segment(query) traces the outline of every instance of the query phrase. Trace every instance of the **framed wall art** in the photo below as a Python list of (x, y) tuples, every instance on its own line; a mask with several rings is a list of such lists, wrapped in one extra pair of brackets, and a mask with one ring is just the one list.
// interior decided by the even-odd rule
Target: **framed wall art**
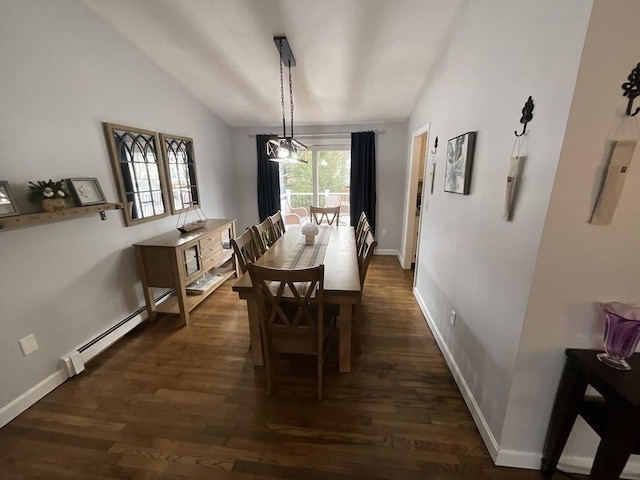
[(470, 190), (471, 176), (472, 171), (476, 137), (476, 132), (468, 132), (449, 140), (447, 147), (447, 158), (445, 174), (445, 183), (444, 190), (447, 192), (468, 195)]
[(67, 179), (67, 183), (78, 206), (84, 206), (102, 204), (107, 202), (97, 179), (98, 178), (72, 178)]
[(9, 216), (18, 215), (19, 213), (17, 206), (8, 182), (6, 181), (0, 181), (0, 217), (5, 217)]

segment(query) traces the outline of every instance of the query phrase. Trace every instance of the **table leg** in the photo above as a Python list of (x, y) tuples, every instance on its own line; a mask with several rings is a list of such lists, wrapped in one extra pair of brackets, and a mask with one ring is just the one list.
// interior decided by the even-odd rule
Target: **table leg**
[(135, 251), (136, 261), (139, 273), (141, 278), (146, 307), (147, 312), (149, 321), (155, 321), (155, 307), (156, 307), (153, 288), (149, 287), (147, 279), (146, 274), (143, 257), (140, 248), (136, 247)]
[(181, 318), (185, 326), (188, 326), (190, 318), (189, 310), (186, 299), (187, 295), (186, 294), (186, 290), (179, 285), (175, 290), (175, 294), (176, 294)]
[(594, 480), (618, 480), (637, 441), (637, 436), (640, 429), (640, 412), (612, 404), (607, 407), (608, 413), (608, 421), (595, 456), (590, 477)]
[(352, 304), (348, 303), (341, 303), (339, 315), (340, 332), (339, 345), (340, 343), (339, 362), (339, 371), (347, 373), (351, 371), (351, 345), (352, 323)]
[(581, 378), (574, 366), (567, 360), (564, 367), (554, 404), (544, 446), (541, 470), (545, 478), (550, 478), (553, 474), (576, 419), (587, 388), (587, 382)]
[(247, 305), (249, 322), (251, 351), (252, 355), (252, 359), (254, 366), (263, 366), (264, 364), (263, 353), (257, 305), (254, 298), (247, 298)]

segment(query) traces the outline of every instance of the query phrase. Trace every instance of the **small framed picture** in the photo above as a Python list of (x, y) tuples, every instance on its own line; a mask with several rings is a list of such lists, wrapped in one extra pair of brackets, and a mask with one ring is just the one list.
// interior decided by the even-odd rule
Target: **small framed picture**
[(448, 192), (468, 195), (470, 190), (471, 176), (476, 137), (476, 132), (467, 132), (448, 141), (447, 150), (447, 159), (445, 175), (445, 186), (444, 190)]
[(5, 217), (9, 216), (18, 215), (19, 213), (17, 206), (8, 182), (6, 181), (0, 181), (0, 217)]
[(106, 200), (97, 178), (72, 178), (67, 179), (67, 183), (78, 206), (86, 206), (106, 203)]

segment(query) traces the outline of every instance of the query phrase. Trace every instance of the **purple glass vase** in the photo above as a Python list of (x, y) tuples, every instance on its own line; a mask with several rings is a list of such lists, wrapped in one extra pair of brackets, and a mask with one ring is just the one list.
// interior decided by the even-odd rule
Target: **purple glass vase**
[(598, 354), (597, 357), (602, 363), (619, 370), (630, 370), (631, 368), (626, 361), (634, 352), (637, 345), (640, 339), (640, 308), (634, 308), (619, 302), (600, 304), (606, 319), (604, 338), (605, 353)]

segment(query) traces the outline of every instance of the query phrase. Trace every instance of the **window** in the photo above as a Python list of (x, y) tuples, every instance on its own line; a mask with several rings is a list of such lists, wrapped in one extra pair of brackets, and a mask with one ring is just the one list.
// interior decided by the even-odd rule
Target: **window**
[(351, 157), (349, 144), (341, 145), (319, 144), (310, 146), (307, 154), (309, 163), (305, 164), (280, 164), (281, 207), (286, 223), (304, 223), (308, 216), (308, 206), (341, 206), (340, 223), (346, 225), (350, 224), (350, 199), (349, 194)]
[(166, 208), (166, 185), (163, 168), (158, 153), (158, 138), (155, 132), (112, 124), (104, 123), (104, 127), (120, 198), (124, 206), (123, 212), (127, 226), (133, 225), (169, 215)]
[(193, 139), (174, 135), (160, 134), (160, 140), (162, 147), (165, 168), (169, 190), (170, 206), (172, 214), (177, 214), (199, 203), (199, 198), (196, 175), (194, 150), (193, 147)]

